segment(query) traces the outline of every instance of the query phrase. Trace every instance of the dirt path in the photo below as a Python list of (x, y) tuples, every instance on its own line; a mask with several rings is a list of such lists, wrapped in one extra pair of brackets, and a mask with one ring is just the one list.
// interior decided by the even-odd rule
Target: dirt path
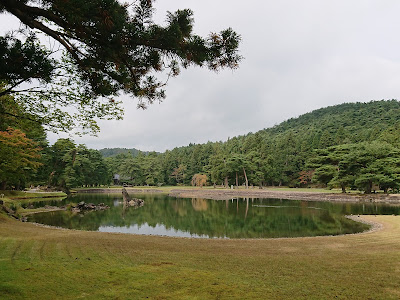
[(382, 194), (362, 195), (347, 194), (327, 193), (300, 191), (292, 190), (294, 191), (282, 191), (263, 189), (262, 190), (256, 189), (243, 190), (199, 189), (191, 189), (185, 190), (181, 189), (173, 190), (169, 193), (170, 196), (182, 198), (204, 198), (216, 200), (227, 200), (238, 197), (243, 198), (271, 198), (296, 200), (317, 201), (351, 202), (374, 202), (385, 203), (400, 204), (400, 195), (391, 194), (387, 195)]
[[(173, 189), (169, 190), (149, 188), (148, 189), (144, 188), (140, 189), (134, 188), (127, 188), (128, 193), (168, 193), (171, 197), (188, 198), (203, 198), (217, 200), (228, 200), (234, 198), (268, 198), (313, 201), (323, 201), (346, 202), (374, 202), (381, 203), (400, 204), (400, 194), (372, 194), (368, 195), (358, 194), (352, 194), (330, 193), (317, 192), (305, 189), (295, 189), (289, 190), (265, 189), (251, 188), (246, 190), (244, 189), (215, 189), (201, 188), (195, 189), (191, 188), (185, 189)], [(109, 189), (81, 189), (76, 192), (80, 193), (121, 193), (123, 189), (115, 188)]]

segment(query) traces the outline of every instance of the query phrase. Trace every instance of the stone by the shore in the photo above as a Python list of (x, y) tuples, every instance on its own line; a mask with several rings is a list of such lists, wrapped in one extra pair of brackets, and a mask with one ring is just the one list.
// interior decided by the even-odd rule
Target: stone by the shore
[(103, 203), (98, 204), (98, 205), (91, 203), (86, 203), (82, 201), (75, 206), (71, 206), (71, 211), (74, 212), (78, 213), (84, 211), (94, 211), (105, 210), (110, 208), (109, 206)]
[(126, 203), (130, 206), (143, 206), (144, 204), (144, 200), (136, 198), (132, 198), (131, 200)]
[(122, 193), (123, 197), (124, 205), (129, 206), (136, 207), (140, 207), (144, 205), (144, 200), (142, 199), (135, 198), (131, 198), (129, 194), (128, 193), (124, 187), (122, 190)]

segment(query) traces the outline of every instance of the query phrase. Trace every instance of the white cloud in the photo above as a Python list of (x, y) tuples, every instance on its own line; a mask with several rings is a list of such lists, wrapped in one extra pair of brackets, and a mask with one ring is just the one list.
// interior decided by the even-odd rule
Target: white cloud
[[(126, 111), (124, 120), (119, 122), (113, 121), (100, 122), (102, 130), (98, 138), (86, 137), (76, 140), (93, 148), (114, 147), (133, 147), (145, 150), (161, 151), (193, 142), (198, 143), (220, 140), (225, 140), (229, 137), (256, 131), (318, 108), (345, 102), (400, 98), (400, 19), (398, 15), (400, 5), (399, 1), (361, 0), (347, 1), (293, 0), (243, 1), (177, 0), (154, 2), (157, 9), (156, 20), (163, 21), (167, 10), (173, 11), (179, 8), (191, 8), (194, 12), (195, 32), (203, 36), (211, 32), (231, 27), (243, 36), (241, 53), (245, 58), (239, 69), (233, 72), (226, 70), (216, 74), (205, 69), (195, 68), (183, 71), (179, 77), (171, 80), (167, 87), (167, 98), (164, 103), (152, 105), (147, 111), (136, 110), (136, 101), (124, 98)], [(52, 142), (57, 137), (51, 136)]]

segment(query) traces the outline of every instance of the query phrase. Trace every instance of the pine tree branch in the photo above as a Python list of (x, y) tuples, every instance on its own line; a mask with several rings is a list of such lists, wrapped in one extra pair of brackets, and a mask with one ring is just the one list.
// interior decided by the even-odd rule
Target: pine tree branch
[[(33, 8), (23, 4), (19, 1), (11, 0), (1, 0), (0, 2), (4, 5), (7, 11), (8, 11), (20, 19), (20, 21), (31, 28), (36, 28), (53, 38), (66, 48), (65, 49), (73, 56), (73, 58), (80, 64), (80, 59), (77, 53), (78, 49), (72, 45), (69, 41), (61, 37), (62, 34), (46, 26), (42, 23), (34, 19), (34, 15), (32, 15), (25, 12)], [(38, 9), (34, 11), (40, 11), (39, 7)]]
[(0, 114), (5, 115), (6, 115), (17, 118), (18, 119), (23, 119), (35, 122), (42, 125), (42, 122), (35, 119), (31, 118), (28, 116), (22, 116), (13, 114), (8, 112), (0, 111)]

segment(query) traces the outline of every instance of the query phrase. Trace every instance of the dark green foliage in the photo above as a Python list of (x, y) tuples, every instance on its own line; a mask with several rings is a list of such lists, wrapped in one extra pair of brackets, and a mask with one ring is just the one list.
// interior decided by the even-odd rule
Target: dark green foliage
[[(9, 130), (19, 130), (24, 134), (26, 138), (34, 142), (39, 151), (37, 154), (41, 157), (34, 157), (26, 152), (30, 147), (26, 148), (26, 142), (25, 138), (20, 137), (17, 144), (16, 136), (12, 137), (6, 134), (8, 141), (0, 142), (0, 173), (4, 174), (0, 179), (0, 183), (3, 189), (8, 188), (23, 188), (32, 182), (36, 182), (41, 176), (41, 171), (42, 167), (37, 166), (46, 162), (46, 150), (47, 144), (46, 135), (41, 123), (36, 120), (34, 116), (27, 111), (15, 101), (14, 97), (8, 95), (0, 97), (0, 132), (4, 133)], [(7, 147), (8, 142), (12, 142)], [(22, 165), (18, 169), (17, 165)], [(22, 153), (26, 154), (21, 157)], [(14, 142), (10, 141), (14, 138)], [(7, 162), (11, 164), (7, 166)], [(37, 167), (32, 167), (34, 164)]]
[(317, 151), (317, 156), (311, 159), (311, 165), (316, 167), (313, 180), (333, 186), (341, 186), (343, 193), (349, 187), (354, 187), (367, 193), (371, 193), (374, 189), (381, 189), (386, 192), (390, 189), (397, 191), (400, 187), (399, 183), (400, 175), (400, 150), (385, 142), (379, 141), (374, 141), (370, 143), (366, 142), (333, 146), (326, 149)]
[(66, 189), (73, 187), (88, 186), (97, 186), (111, 183), (112, 178), (111, 173), (102, 156), (98, 150), (88, 149), (83, 145), (76, 146), (70, 139), (59, 139), (54, 145), (50, 147), (49, 152), (50, 159), (46, 167), (48, 178), (48, 184)]
[(263, 130), (267, 133), (277, 134), (289, 131), (299, 134), (312, 134), (312, 138), (316, 138), (315, 148), (323, 148), (327, 144), (319, 144), (322, 137), (324, 143), (332, 139), (336, 144), (355, 142), (371, 139), (376, 139), (379, 133), (391, 126), (398, 123), (399, 117), (400, 104), (397, 100), (383, 101), (373, 101), (366, 103), (356, 102), (358, 103), (347, 103), (319, 109), (301, 116), (295, 119), (290, 119), (272, 128)]
[[(225, 142), (210, 143), (176, 148), (154, 157), (160, 167), (157, 171), (157, 182), (172, 185), (179, 183), (172, 174), (177, 167), (185, 167), (185, 178), (183, 183), (189, 185), (193, 175), (199, 173), (207, 173), (210, 184), (225, 185), (243, 185), (246, 181), (244, 169), (248, 178), (249, 185), (275, 185), (304, 186), (304, 175), (310, 176), (312, 170), (316, 169), (313, 180), (324, 185), (358, 188), (368, 192), (365, 182), (370, 182), (370, 174), (374, 174), (380, 178), (374, 178), (373, 182), (386, 191), (389, 185), (394, 189), (393, 180), (396, 173), (394, 161), (389, 162), (386, 150), (392, 146), (399, 147), (400, 135), (400, 105), (398, 101), (375, 101), (367, 103), (349, 103), (321, 109), (284, 122), (272, 128), (262, 130), (256, 133), (232, 138)], [(364, 152), (355, 152), (359, 143), (377, 141), (376, 146), (383, 145), (383, 141), (389, 143), (380, 150), (383, 154), (379, 159), (375, 156), (376, 164), (372, 165), (362, 171), (363, 176), (356, 179), (350, 171), (345, 174), (343, 168), (338, 178), (338, 165), (340, 161), (340, 155), (350, 155), (351, 151), (353, 156), (346, 156), (348, 160), (348, 165), (359, 156), (369, 158)], [(370, 151), (370, 147), (365, 146), (363, 151)], [(140, 165), (140, 159), (136, 158), (136, 165)], [(311, 159), (318, 153), (318, 160)], [(116, 165), (124, 165), (123, 159)], [(396, 161), (397, 156), (389, 156)], [(134, 174), (130, 173), (130, 177), (135, 178)], [(330, 152), (335, 149), (334, 153)]]
[[(400, 176), (400, 155), (399, 144), (400, 108), (397, 100), (363, 103), (345, 104), (318, 110), (295, 119), (283, 123), (272, 128), (242, 136), (232, 138), (227, 141), (203, 144), (194, 144), (169, 150), (162, 154), (154, 152), (146, 153), (138, 152), (134, 155), (127, 149), (103, 149), (105, 155), (120, 153), (104, 159), (99, 151), (87, 149), (83, 145), (77, 146), (70, 140), (59, 140), (51, 148), (44, 144), (42, 156), (43, 165), (30, 181), (64, 187), (87, 186), (111, 183), (113, 174), (121, 174), (121, 183), (136, 185), (190, 185), (194, 174), (207, 174), (210, 185), (246, 185), (246, 176), (249, 186), (282, 185), (296, 187), (309, 185), (314, 170), (313, 184), (334, 187), (341, 187), (343, 191), (350, 188), (359, 189), (367, 193), (380, 189), (386, 192), (399, 190)], [(0, 125), (5, 126), (11, 122), (17, 125), (19, 119), (9, 115)], [(40, 141), (41, 137), (39, 128), (32, 127), (31, 137)], [(27, 129), (30, 125), (26, 120), (19, 125)], [(3, 106), (13, 99), (8, 98), (2, 102)]]
[(132, 153), (130, 154), (134, 157), (138, 155), (141, 152), (145, 154), (147, 154), (150, 152), (142, 151), (138, 150), (134, 148), (129, 149), (125, 148), (103, 148), (105, 149), (100, 149), (99, 151), (102, 155), (105, 158), (117, 155), (123, 153)]
[[(47, 146), (46, 135), (41, 123), (28, 111), (23, 108), (12, 96), (0, 96), (0, 131), (3, 131), (10, 127), (21, 130), (26, 133), (27, 137), (33, 140), (38, 143), (41, 148)], [(0, 91), (2, 90), (2, 86), (0, 84)]]
[[(28, 27), (0, 38), (0, 81), (6, 82), (6, 88), (0, 95), (15, 93), (23, 95), (27, 92), (29, 96), (19, 97), (20, 101), (39, 117), (45, 118), (46, 124), (55, 129), (69, 130), (78, 124), (86, 130), (98, 131), (94, 118), (120, 118), (122, 114), (117, 102), (112, 98), (122, 93), (128, 94), (138, 100), (138, 107), (144, 108), (155, 101), (162, 101), (165, 97), (164, 87), (168, 77), (178, 76), (180, 66), (186, 68), (191, 65), (204, 66), (215, 71), (225, 67), (235, 69), (242, 57), (237, 52), (241, 37), (230, 28), (203, 38), (193, 33), (193, 12), (188, 9), (168, 13), (166, 26), (161, 26), (153, 23), (153, 0), (137, 0), (131, 5), (121, 3), (115, 0), (100, 0), (88, 1), (72, 0), (38, 1), (0, 0), (0, 12), (12, 14)], [(47, 36), (54, 43), (64, 49), (63, 59), (39, 43), (38, 32)], [(23, 92), (19, 85), (28, 82), (37, 83), (32, 89)], [(66, 108), (71, 106), (77, 108), (79, 115), (73, 115)], [(158, 73), (163, 73), (162, 80), (156, 77)]]
[[(40, 47), (34, 33), (28, 36), (24, 43), (20, 40), (10, 36), (0, 37), (0, 64), (0, 69), (1, 79), (7, 80), (7, 84), (11, 89), (23, 82), (38, 79), (45, 83), (49, 83), (55, 67), (55, 62), (53, 59), (49, 59), (49, 53), (44, 50)], [(2, 92), (3, 94), (7, 94), (7, 90)]]

